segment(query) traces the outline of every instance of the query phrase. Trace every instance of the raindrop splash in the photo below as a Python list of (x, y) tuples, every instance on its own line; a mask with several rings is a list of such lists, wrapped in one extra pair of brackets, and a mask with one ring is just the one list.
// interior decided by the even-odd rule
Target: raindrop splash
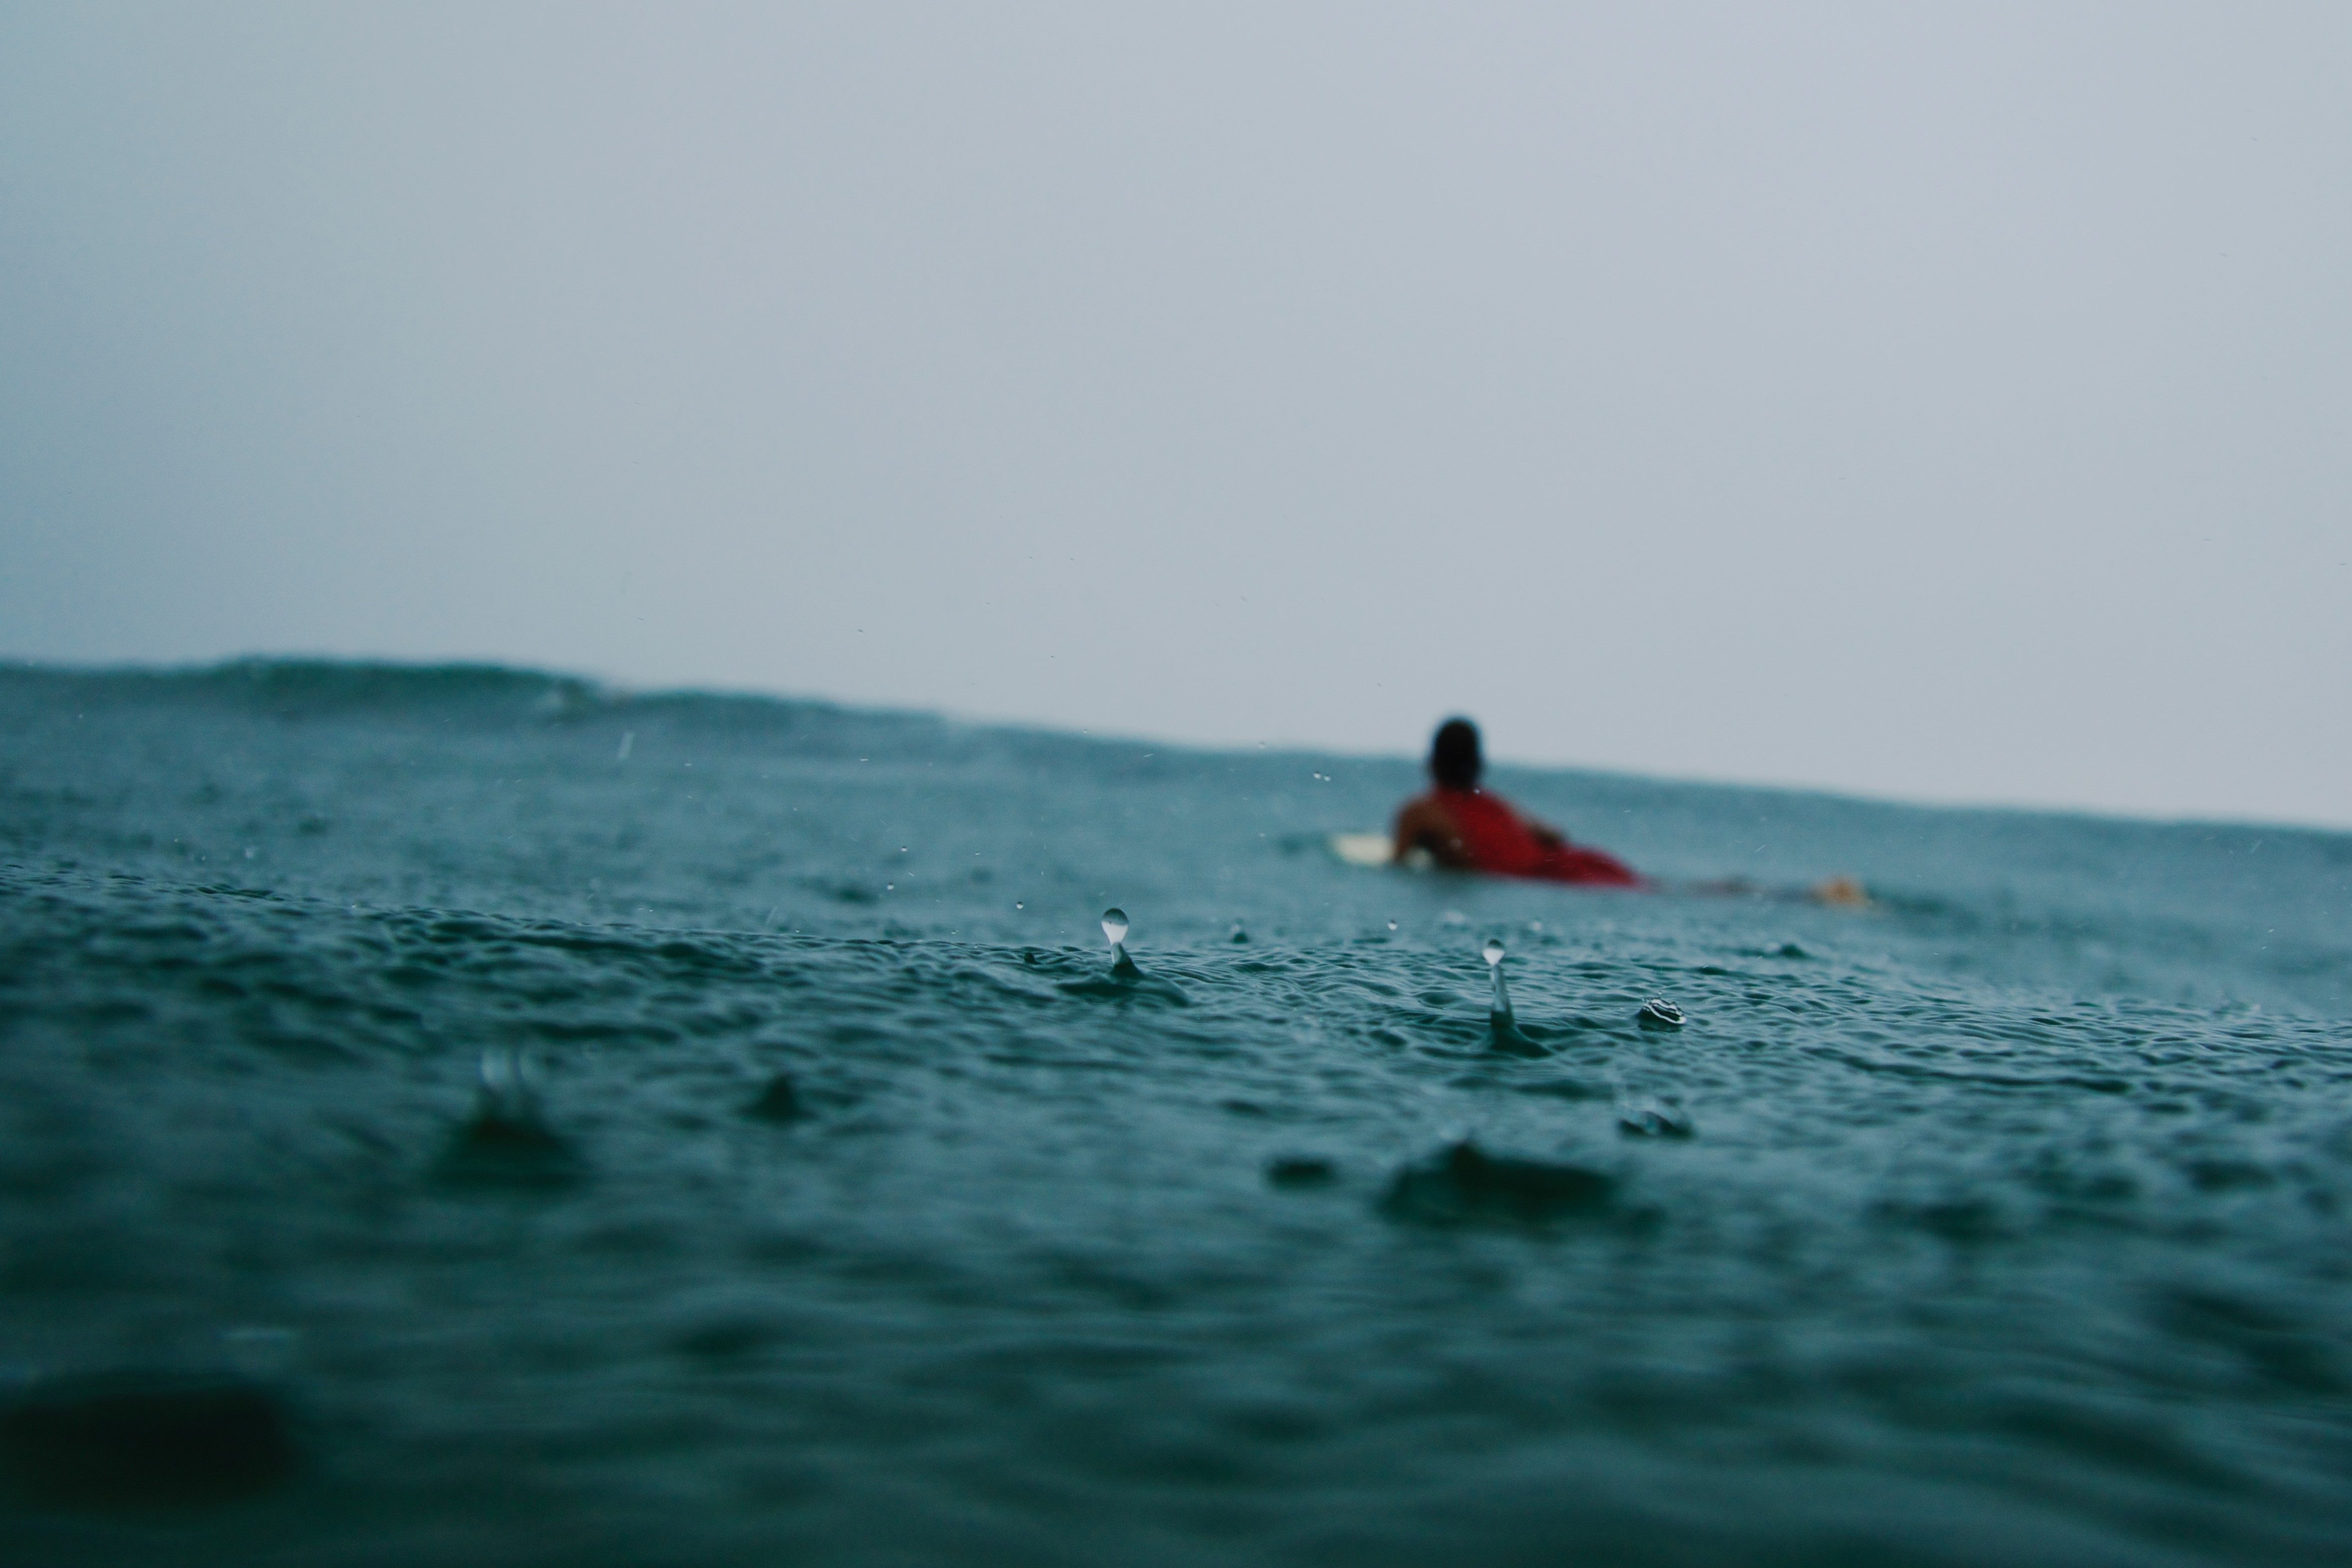
[(1101, 922), (1103, 930), (1115, 956), (1112, 973), (1115, 977), (1130, 980), (1141, 973), (1123, 946), (1124, 939), (1129, 931), (1129, 923), (1123, 910), (1114, 905), (1105, 911)]
[(478, 1073), (484, 1105), (504, 1115), (525, 1114), (530, 1108), (530, 1097), (522, 1064), (515, 1052), (509, 1048), (493, 1048), (485, 1051), (479, 1061)]
[(479, 1068), (479, 1086), (473, 1114), (457, 1129), (437, 1167), (442, 1177), (463, 1184), (534, 1186), (563, 1185), (580, 1177), (582, 1164), (568, 1142), (551, 1129), (544, 1119), (528, 1062), (510, 1048), (498, 1047), (484, 1052)]

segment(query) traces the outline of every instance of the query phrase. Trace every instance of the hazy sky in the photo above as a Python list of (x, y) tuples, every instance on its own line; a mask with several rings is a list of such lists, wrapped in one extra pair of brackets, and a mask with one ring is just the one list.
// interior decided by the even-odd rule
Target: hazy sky
[(72, 6), (16, 2), (0, 15), (0, 655), (89, 663), (279, 652), (503, 659), (652, 685), (755, 688), (1185, 738), (1414, 751), (1444, 712), (1474, 712), (1501, 757), (1895, 794), (2352, 823), (2352, 6)]

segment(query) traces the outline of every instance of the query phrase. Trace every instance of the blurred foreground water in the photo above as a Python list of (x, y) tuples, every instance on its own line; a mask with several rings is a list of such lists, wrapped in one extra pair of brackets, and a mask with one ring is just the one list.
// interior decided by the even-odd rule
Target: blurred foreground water
[[(1790, 885), (1851, 872), (1876, 896), (1866, 912), (1759, 898), (1613, 894), (1344, 867), (1323, 835), (1380, 824), (1418, 779), (1410, 764), (1269, 753), (1214, 754), (743, 697), (624, 697), (527, 672), (256, 664), (171, 675), (0, 670), (0, 1554), (19, 1563), (2168, 1563), (2342, 1562), (2352, 1524), (2352, 836), (1916, 808), (1571, 773), (1498, 772), (1506, 793), (1654, 874)], [(1489, 1029), (1488, 937), (1507, 946), (1511, 1038)], [(1114, 980), (1099, 916), (1117, 904), (1139, 977)]]

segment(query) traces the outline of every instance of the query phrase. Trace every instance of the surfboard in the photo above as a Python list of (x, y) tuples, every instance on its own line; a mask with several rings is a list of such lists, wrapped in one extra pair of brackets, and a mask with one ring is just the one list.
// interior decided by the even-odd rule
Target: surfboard
[[(1361, 867), (1382, 868), (1397, 863), (1391, 860), (1392, 841), (1389, 832), (1378, 831), (1329, 833), (1326, 841), (1330, 852), (1343, 863)], [(1426, 850), (1417, 847), (1409, 851), (1402, 863), (1407, 870), (1426, 871), (1436, 863)]]
[[(1683, 894), (1759, 897), (1787, 901), (1803, 901), (1846, 908), (1870, 909), (1874, 903), (1861, 882), (1841, 874), (1808, 887), (1778, 888), (1750, 883), (1740, 879), (1674, 883), (1654, 882), (1648, 884), (1660, 890)], [(1388, 833), (1376, 831), (1328, 833), (1323, 841), (1332, 856), (1350, 866), (1375, 868), (1391, 866), (1392, 841)], [(1410, 852), (1404, 863), (1408, 869), (1427, 870), (1434, 863), (1426, 851), (1417, 849)]]

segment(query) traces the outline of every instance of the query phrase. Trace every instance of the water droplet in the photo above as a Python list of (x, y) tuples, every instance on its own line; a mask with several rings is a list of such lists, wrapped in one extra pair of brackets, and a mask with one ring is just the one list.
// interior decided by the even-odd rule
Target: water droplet
[(1396, 932), (1399, 928), (1399, 924), (1395, 919), (1391, 919), (1387, 922), (1387, 927), (1390, 932)]
[(1129, 929), (1129, 922), (1122, 909), (1114, 906), (1106, 910), (1101, 919), (1102, 928), (1108, 942), (1115, 946), (1122, 944)]
[(1025, 904), (1021, 901), (1016, 901), (1014, 906), (1017, 911), (1025, 909)]
[(1513, 1029), (1513, 1013), (1502, 965), (1505, 953), (1504, 944), (1498, 939), (1491, 937), (1483, 946), (1482, 954), (1489, 967), (1493, 984), (1493, 994), (1490, 1005), (1490, 1022), (1499, 1020), (1502, 1025)]
[(895, 883), (886, 883), (886, 891), (895, 891)]
[(479, 1075), (483, 1090), (494, 1098), (503, 1099), (515, 1090), (520, 1080), (520, 1071), (516, 1057), (510, 1049), (494, 1048), (484, 1052), (479, 1063)]

